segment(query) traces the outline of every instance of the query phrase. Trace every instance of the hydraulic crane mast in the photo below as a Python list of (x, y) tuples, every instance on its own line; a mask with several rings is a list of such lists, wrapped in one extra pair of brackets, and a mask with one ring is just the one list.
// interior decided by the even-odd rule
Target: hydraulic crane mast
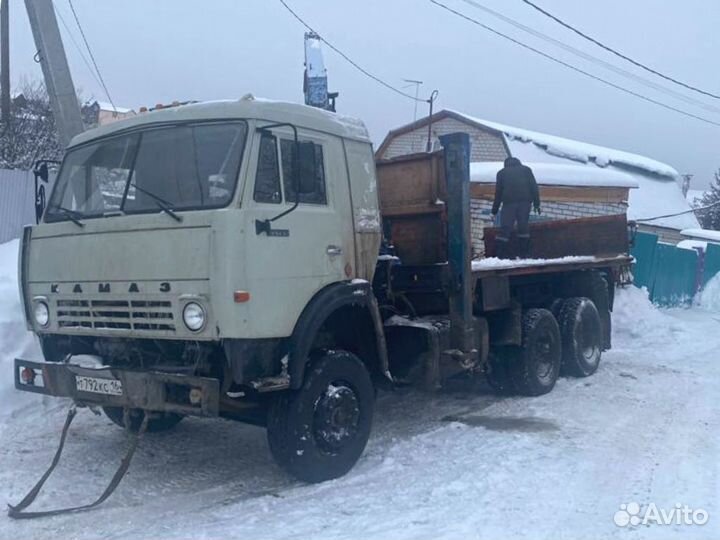
[(335, 101), (339, 94), (337, 92), (333, 93), (328, 92), (327, 68), (325, 68), (321, 46), (322, 40), (319, 35), (312, 32), (305, 33), (305, 61), (304, 84), (305, 104), (315, 107), (335, 112)]
[(72, 138), (84, 130), (80, 109), (53, 6), (52, 0), (25, 0), (26, 7), (43, 74), (46, 87), (58, 130), (59, 140), (63, 147), (67, 146)]

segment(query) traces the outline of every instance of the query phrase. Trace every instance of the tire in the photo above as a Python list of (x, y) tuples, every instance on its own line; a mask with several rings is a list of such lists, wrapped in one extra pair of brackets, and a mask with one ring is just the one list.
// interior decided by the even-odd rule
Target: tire
[(545, 309), (529, 309), (523, 314), (522, 327), (522, 346), (514, 349), (514, 357), (510, 364), (510, 371), (514, 387), (520, 395), (537, 396), (550, 392), (554, 387), (558, 377), (561, 365), (561, 336), (557, 322), (551, 312)]
[(565, 299), (563, 298), (555, 298), (550, 304), (547, 308), (558, 321), (559, 314)]
[[(158, 415), (148, 421), (147, 432), (160, 432), (169, 430), (175, 427), (184, 417), (173, 413), (154, 413)], [(104, 413), (110, 420), (121, 428), (125, 428), (124, 419), (124, 412), (122, 407), (103, 407)], [(131, 409), (129, 415), (130, 425), (129, 427), (132, 432), (136, 433), (139, 429), (143, 419), (143, 411), (140, 409)]]
[(504, 395), (513, 395), (515, 390), (509, 369), (510, 357), (505, 348), (499, 348), (496, 350), (491, 350), (488, 360), (489, 368), (486, 374), (487, 381), (489, 385), (497, 394)]
[(308, 367), (302, 387), (298, 390), (284, 392), (275, 398), (268, 411), (267, 434), (272, 456), (279, 465), (293, 476), (304, 482), (315, 483), (337, 478), (347, 473), (355, 464), (363, 452), (368, 440), (372, 423), (375, 395), (374, 387), (366, 367), (358, 357), (346, 351), (330, 351), (314, 359)]
[(564, 302), (558, 319), (562, 341), (562, 372), (578, 377), (588, 377), (597, 371), (602, 353), (604, 336), (601, 318), (593, 301), (588, 298), (578, 297), (568, 299)]

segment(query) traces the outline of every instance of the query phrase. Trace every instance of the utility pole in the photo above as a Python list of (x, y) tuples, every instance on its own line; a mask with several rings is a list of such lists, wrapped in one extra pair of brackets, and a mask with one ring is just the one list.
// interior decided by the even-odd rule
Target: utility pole
[(46, 86), (59, 135), (59, 141), (63, 147), (67, 146), (72, 138), (84, 130), (80, 109), (53, 7), (52, 0), (25, 0), (26, 7)]
[(0, 116), (5, 125), (10, 121), (10, 77), (9, 54), (9, 0), (0, 0), (2, 3), (0, 6)]
[(403, 79), (405, 82), (409, 83), (407, 87), (403, 88), (407, 88), (411, 86), (415, 86), (415, 95), (414, 114), (413, 121), (417, 121), (417, 108), (419, 99), (419, 88), (423, 83), (423, 81), (416, 80), (410, 79)]
[(683, 196), (687, 196), (690, 187), (691, 181), (694, 175), (692, 174), (684, 174), (682, 175), (683, 181), (681, 186), (682, 190)]

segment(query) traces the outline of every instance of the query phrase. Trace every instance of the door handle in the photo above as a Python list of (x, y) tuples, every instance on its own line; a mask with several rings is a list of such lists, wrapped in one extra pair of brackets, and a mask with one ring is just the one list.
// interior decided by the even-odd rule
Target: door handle
[(329, 245), (326, 250), (326, 253), (330, 256), (336, 256), (341, 255), (343, 251), (341, 247), (333, 245)]

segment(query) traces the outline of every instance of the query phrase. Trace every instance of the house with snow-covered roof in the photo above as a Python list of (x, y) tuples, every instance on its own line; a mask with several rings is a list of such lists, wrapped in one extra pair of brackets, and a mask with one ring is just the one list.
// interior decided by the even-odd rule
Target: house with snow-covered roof
[(108, 124), (121, 119), (127, 118), (136, 114), (133, 109), (125, 107), (119, 107), (107, 102), (99, 101), (94, 101), (83, 106), (82, 110), (85, 120), (92, 125), (100, 126)]
[(507, 157), (516, 157), (533, 168), (539, 184), (544, 219), (568, 219), (627, 213), (628, 219), (635, 220), (660, 217), (651, 221), (639, 222), (639, 230), (656, 233), (661, 241), (675, 244), (682, 239), (680, 230), (700, 227), (694, 214), (673, 215), (692, 210), (680, 189), (678, 172), (667, 164), (639, 155), (480, 119), (452, 110), (445, 110), (390, 131), (376, 152), (377, 159), (388, 159), (425, 151), (429, 128), (432, 150), (440, 150), (439, 136), (457, 131), (469, 133), (471, 141), (471, 188), (474, 244), (484, 222), (489, 222), (490, 208), (494, 190), (495, 175)]

